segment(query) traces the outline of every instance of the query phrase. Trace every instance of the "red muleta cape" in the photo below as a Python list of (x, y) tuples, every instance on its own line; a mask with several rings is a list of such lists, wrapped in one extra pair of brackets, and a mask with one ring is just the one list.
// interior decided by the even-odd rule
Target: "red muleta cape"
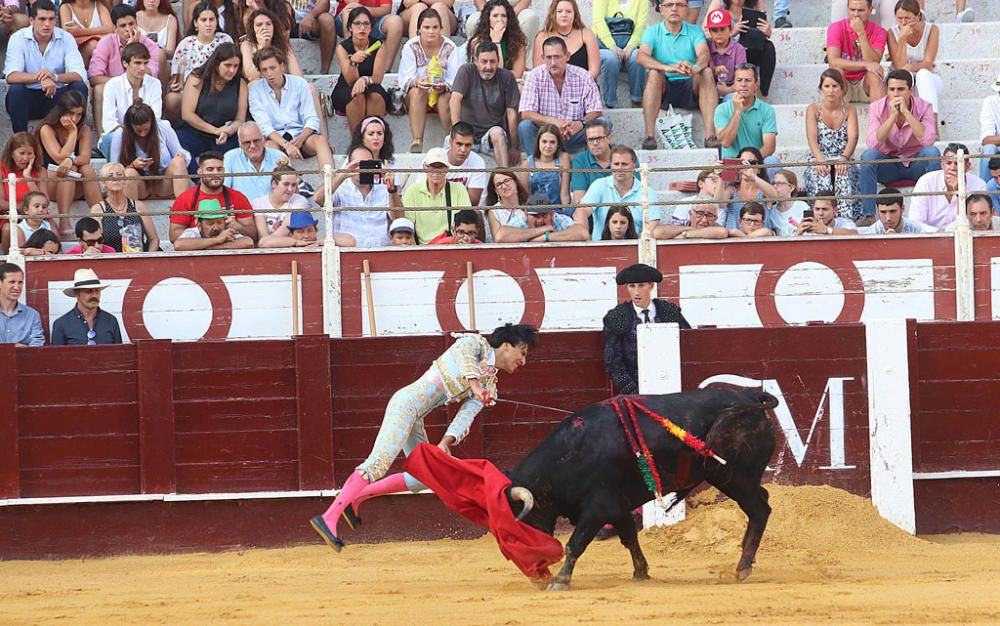
[(517, 522), (506, 498), (505, 491), (511, 484), (511, 480), (490, 462), (483, 459), (458, 459), (446, 454), (436, 446), (421, 442), (404, 463), (402, 468), (430, 488), (448, 508), (476, 524), (487, 527), (496, 540), (503, 555), (512, 562), (527, 576), (534, 579), (547, 579), (552, 577), (548, 566), (563, 559), (563, 547), (557, 539), (524, 523)]

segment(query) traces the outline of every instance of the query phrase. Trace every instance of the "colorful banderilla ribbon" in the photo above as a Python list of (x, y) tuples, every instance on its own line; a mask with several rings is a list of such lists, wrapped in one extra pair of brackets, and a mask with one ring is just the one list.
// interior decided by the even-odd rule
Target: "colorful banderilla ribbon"
[(658, 423), (672, 435), (703, 456), (712, 458), (723, 465), (727, 464), (726, 460), (712, 451), (706, 443), (665, 417), (657, 414), (641, 404), (629, 398), (624, 398), (626, 403), (633, 406), (644, 413), (654, 421)]

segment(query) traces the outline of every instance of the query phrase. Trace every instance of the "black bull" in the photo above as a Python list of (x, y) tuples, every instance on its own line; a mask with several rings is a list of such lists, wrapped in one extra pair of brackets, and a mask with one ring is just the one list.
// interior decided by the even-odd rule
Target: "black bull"
[[(558, 516), (566, 517), (576, 526), (565, 548), (565, 563), (548, 588), (558, 590), (568, 587), (577, 560), (605, 524), (612, 524), (633, 559), (635, 581), (648, 579), (648, 566), (640, 547), (632, 511), (652, 498), (644, 483), (631, 448), (615, 410), (608, 401), (584, 407), (564, 420), (509, 473), (513, 485), (508, 493), (513, 512), (520, 513), (527, 524), (552, 535)], [(639, 425), (653, 456), (665, 492), (676, 491), (679, 501), (704, 480), (738, 503), (749, 519), (736, 572), (739, 581), (748, 577), (771, 510), (761, 478), (776, 446), (775, 430), (764, 411), (777, 407), (777, 399), (768, 393), (720, 388), (666, 395), (630, 396), (638, 402), (705, 441), (712, 450), (727, 461), (726, 466), (698, 454), (638, 410)]]

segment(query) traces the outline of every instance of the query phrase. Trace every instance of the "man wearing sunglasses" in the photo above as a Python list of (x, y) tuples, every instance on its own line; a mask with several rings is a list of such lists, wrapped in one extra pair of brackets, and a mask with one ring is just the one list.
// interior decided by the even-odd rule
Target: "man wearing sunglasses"
[(87, 345), (122, 344), (122, 336), (117, 317), (100, 308), (101, 292), (111, 285), (101, 281), (93, 270), (89, 268), (76, 269), (72, 286), (66, 288), (62, 291), (66, 296), (76, 299), (76, 305), (68, 312), (56, 320), (53, 326), (51, 345)]
[(104, 244), (103, 230), (101, 224), (95, 219), (91, 217), (84, 217), (79, 219), (75, 226), (75, 231), (78, 241), (78, 245), (67, 250), (66, 254), (93, 254), (114, 253), (118, 251), (114, 248)]

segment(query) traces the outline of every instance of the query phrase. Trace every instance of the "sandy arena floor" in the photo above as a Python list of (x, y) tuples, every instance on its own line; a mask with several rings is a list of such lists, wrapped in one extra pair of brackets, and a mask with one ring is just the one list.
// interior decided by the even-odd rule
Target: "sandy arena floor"
[[(732, 502), (689, 507), (689, 520), (677, 527), (644, 533), (641, 538), (654, 580), (633, 584), (628, 553), (614, 540), (592, 545), (577, 567), (571, 592), (540, 593), (501, 556), (490, 536), (475, 540), (352, 545), (338, 556), (323, 544), (287, 549), (154, 557), (129, 557), (86, 561), (0, 562), (0, 624), (72, 623), (128, 624), (237, 622), (268, 624), (453, 624), (702, 623), (717, 624), (1000, 623), (1000, 537), (976, 535), (912, 538), (879, 519), (867, 501), (828, 487), (770, 487), (773, 512), (753, 576), (743, 584), (734, 583), (733, 575), (745, 519)], [(709, 492), (699, 499), (703, 504), (715, 495)]]

